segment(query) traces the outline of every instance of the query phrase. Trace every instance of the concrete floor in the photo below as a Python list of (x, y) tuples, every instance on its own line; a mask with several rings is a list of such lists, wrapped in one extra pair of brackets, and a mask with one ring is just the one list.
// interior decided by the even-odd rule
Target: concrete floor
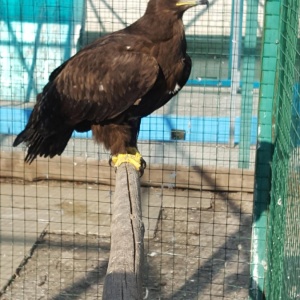
[[(113, 193), (110, 187), (84, 184), (52, 182), (53, 183), (45, 182), (25, 184), (18, 182), (0, 182), (0, 189), (1, 200), (0, 211), (0, 256), (0, 289), (4, 286), (13, 274), (25, 256), (29, 254), (30, 249), (41, 234), (45, 230), (58, 233), (60, 232), (74, 234), (74, 233), (94, 235), (98, 235), (104, 237), (110, 237), (111, 202)], [(152, 189), (142, 189), (142, 199), (143, 220), (145, 227), (145, 238), (153, 238), (161, 206), (161, 196), (159, 191)]]
[[(0, 255), (0, 288), (4, 288), (24, 259), (30, 258), (1, 299), (5, 300), (38, 299), (101, 299), (104, 277), (109, 253), (111, 206), (113, 193), (112, 188), (105, 185), (52, 182), (45, 181), (26, 184), (22, 182), (11, 182), (7, 180), (0, 183), (1, 204), (0, 209)], [(186, 299), (188, 293), (192, 299), (215, 299), (223, 294), (224, 299), (245, 299), (248, 287), (252, 212), (252, 193), (229, 193), (189, 190), (181, 190), (170, 188), (142, 188), (142, 199), (143, 221), (145, 225), (145, 253), (148, 262), (145, 276), (145, 284), (150, 290), (149, 299), (159, 299), (164, 294), (170, 300), (173, 292), (177, 295), (174, 299)], [(47, 233), (41, 249), (36, 242), (43, 233)], [(100, 276), (95, 273), (95, 264), (101, 266)], [(204, 288), (200, 291), (193, 283), (199, 281)], [(182, 288), (181, 283), (187, 284), (187, 290)], [(82, 294), (73, 295), (79, 289)], [(199, 265), (202, 271), (197, 276)], [(81, 280), (86, 283), (84, 289), (82, 285)], [(183, 271), (188, 267), (188, 275)], [(59, 268), (52, 265), (59, 264)], [(98, 240), (100, 244), (97, 251)]]

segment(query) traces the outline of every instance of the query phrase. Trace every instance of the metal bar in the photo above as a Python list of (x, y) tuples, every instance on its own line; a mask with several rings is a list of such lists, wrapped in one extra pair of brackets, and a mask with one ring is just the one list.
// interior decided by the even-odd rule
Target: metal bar
[(250, 156), (251, 125), (253, 105), (253, 86), (255, 70), (255, 63), (256, 49), (257, 39), (258, 17), (258, 0), (248, 0), (247, 3), (246, 31), (245, 34), (244, 49), (243, 53), (244, 57), (243, 62), (243, 71), (242, 75), (244, 84), (242, 89), (241, 118), (241, 129), (240, 127), (241, 138), (239, 146), (239, 168), (249, 168)]
[(264, 36), (262, 52), (261, 81), (258, 117), (258, 139), (256, 159), (255, 177), (253, 218), (252, 233), (251, 266), (250, 268), (251, 276), (249, 294), (249, 299), (261, 300), (264, 298), (265, 283), (265, 272), (267, 264), (266, 259), (266, 241), (267, 219), (267, 211), (270, 200), (271, 178), (271, 164), (273, 153), (272, 129), (273, 123), (272, 116), (274, 101), (274, 90), (276, 75), (276, 71), (279, 31), (279, 26), (280, 0), (267, 0), (265, 4), (265, 21)]
[[(200, 78), (202, 79), (192, 79), (188, 80), (187, 84), (185, 85), (190, 86), (199, 86), (214, 87), (218, 87), (222, 88), (223, 87), (227, 88), (231, 87), (232, 83), (233, 82), (229, 79), (223, 79), (217, 80), (219, 79)], [(258, 89), (260, 86), (260, 82), (253, 82), (253, 89)], [(241, 80), (238, 84), (239, 87), (243, 87), (244, 83)]]
[(242, 18), (241, 17), (243, 13), (243, 0), (233, 0), (232, 5), (232, 24), (230, 54), (230, 59), (231, 67), (230, 65), (231, 73), (230, 71), (231, 79), (231, 100), (230, 109), (231, 113), (230, 118), (230, 142), (229, 140), (230, 145), (234, 146), (235, 116), (235, 107), (238, 100), (237, 93), (239, 92), (240, 78), (240, 67), (241, 47), (242, 37), (241, 33), (242, 21), (241, 23)]

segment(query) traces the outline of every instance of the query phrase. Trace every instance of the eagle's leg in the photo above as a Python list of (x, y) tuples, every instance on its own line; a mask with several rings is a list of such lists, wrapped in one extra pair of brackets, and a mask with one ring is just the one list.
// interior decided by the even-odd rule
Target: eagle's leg
[(112, 152), (112, 156), (110, 162), (116, 168), (123, 163), (130, 163), (140, 172), (140, 176), (142, 176), (146, 167), (146, 163), (145, 161), (139, 152), (137, 148), (137, 139), (140, 126), (141, 120), (140, 118), (133, 118), (127, 121), (126, 126), (122, 126), (119, 130), (124, 130), (125, 134), (122, 135), (123, 139), (119, 139), (119, 141), (123, 141), (124, 143), (122, 147), (118, 146), (117, 148), (111, 147), (110, 148)]
[(109, 161), (110, 165), (116, 168), (123, 163), (130, 163), (139, 171), (142, 176), (146, 167), (146, 163), (139, 152), (137, 148), (137, 141), (138, 133), (140, 126), (140, 121), (139, 117), (138, 119), (132, 119), (125, 123), (117, 124), (95, 125), (92, 126), (93, 135), (95, 140), (99, 143), (103, 143), (106, 149), (111, 151), (111, 157)]
[(118, 155), (112, 155), (109, 162), (111, 166), (112, 165), (116, 168), (122, 164), (123, 163), (129, 163), (133, 165), (140, 173), (140, 176), (142, 176), (146, 167), (146, 163), (142, 156), (139, 152), (136, 147), (127, 147), (126, 149), (126, 153), (116, 154)]

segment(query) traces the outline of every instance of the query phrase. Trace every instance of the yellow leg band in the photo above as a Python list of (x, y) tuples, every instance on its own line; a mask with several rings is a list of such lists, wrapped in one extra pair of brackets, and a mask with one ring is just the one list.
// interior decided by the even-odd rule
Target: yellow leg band
[(116, 168), (122, 164), (123, 163), (128, 163), (132, 164), (139, 172), (141, 169), (141, 165), (142, 157), (140, 153), (134, 148), (129, 148), (127, 149), (128, 153), (124, 154), (120, 154), (112, 156), (111, 159), (112, 162)]

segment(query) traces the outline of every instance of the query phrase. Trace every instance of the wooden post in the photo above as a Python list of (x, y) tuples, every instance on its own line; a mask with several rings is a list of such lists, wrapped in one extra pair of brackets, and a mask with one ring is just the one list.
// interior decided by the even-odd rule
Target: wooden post
[(103, 289), (103, 300), (138, 300), (143, 299), (142, 292), (142, 275), (144, 247), (143, 241), (144, 235), (144, 227), (142, 221), (141, 201), (140, 190), (140, 179), (139, 174), (131, 164), (124, 163), (118, 167), (116, 175), (116, 181), (115, 192), (112, 211), (111, 238), (111, 248), (109, 262)]

